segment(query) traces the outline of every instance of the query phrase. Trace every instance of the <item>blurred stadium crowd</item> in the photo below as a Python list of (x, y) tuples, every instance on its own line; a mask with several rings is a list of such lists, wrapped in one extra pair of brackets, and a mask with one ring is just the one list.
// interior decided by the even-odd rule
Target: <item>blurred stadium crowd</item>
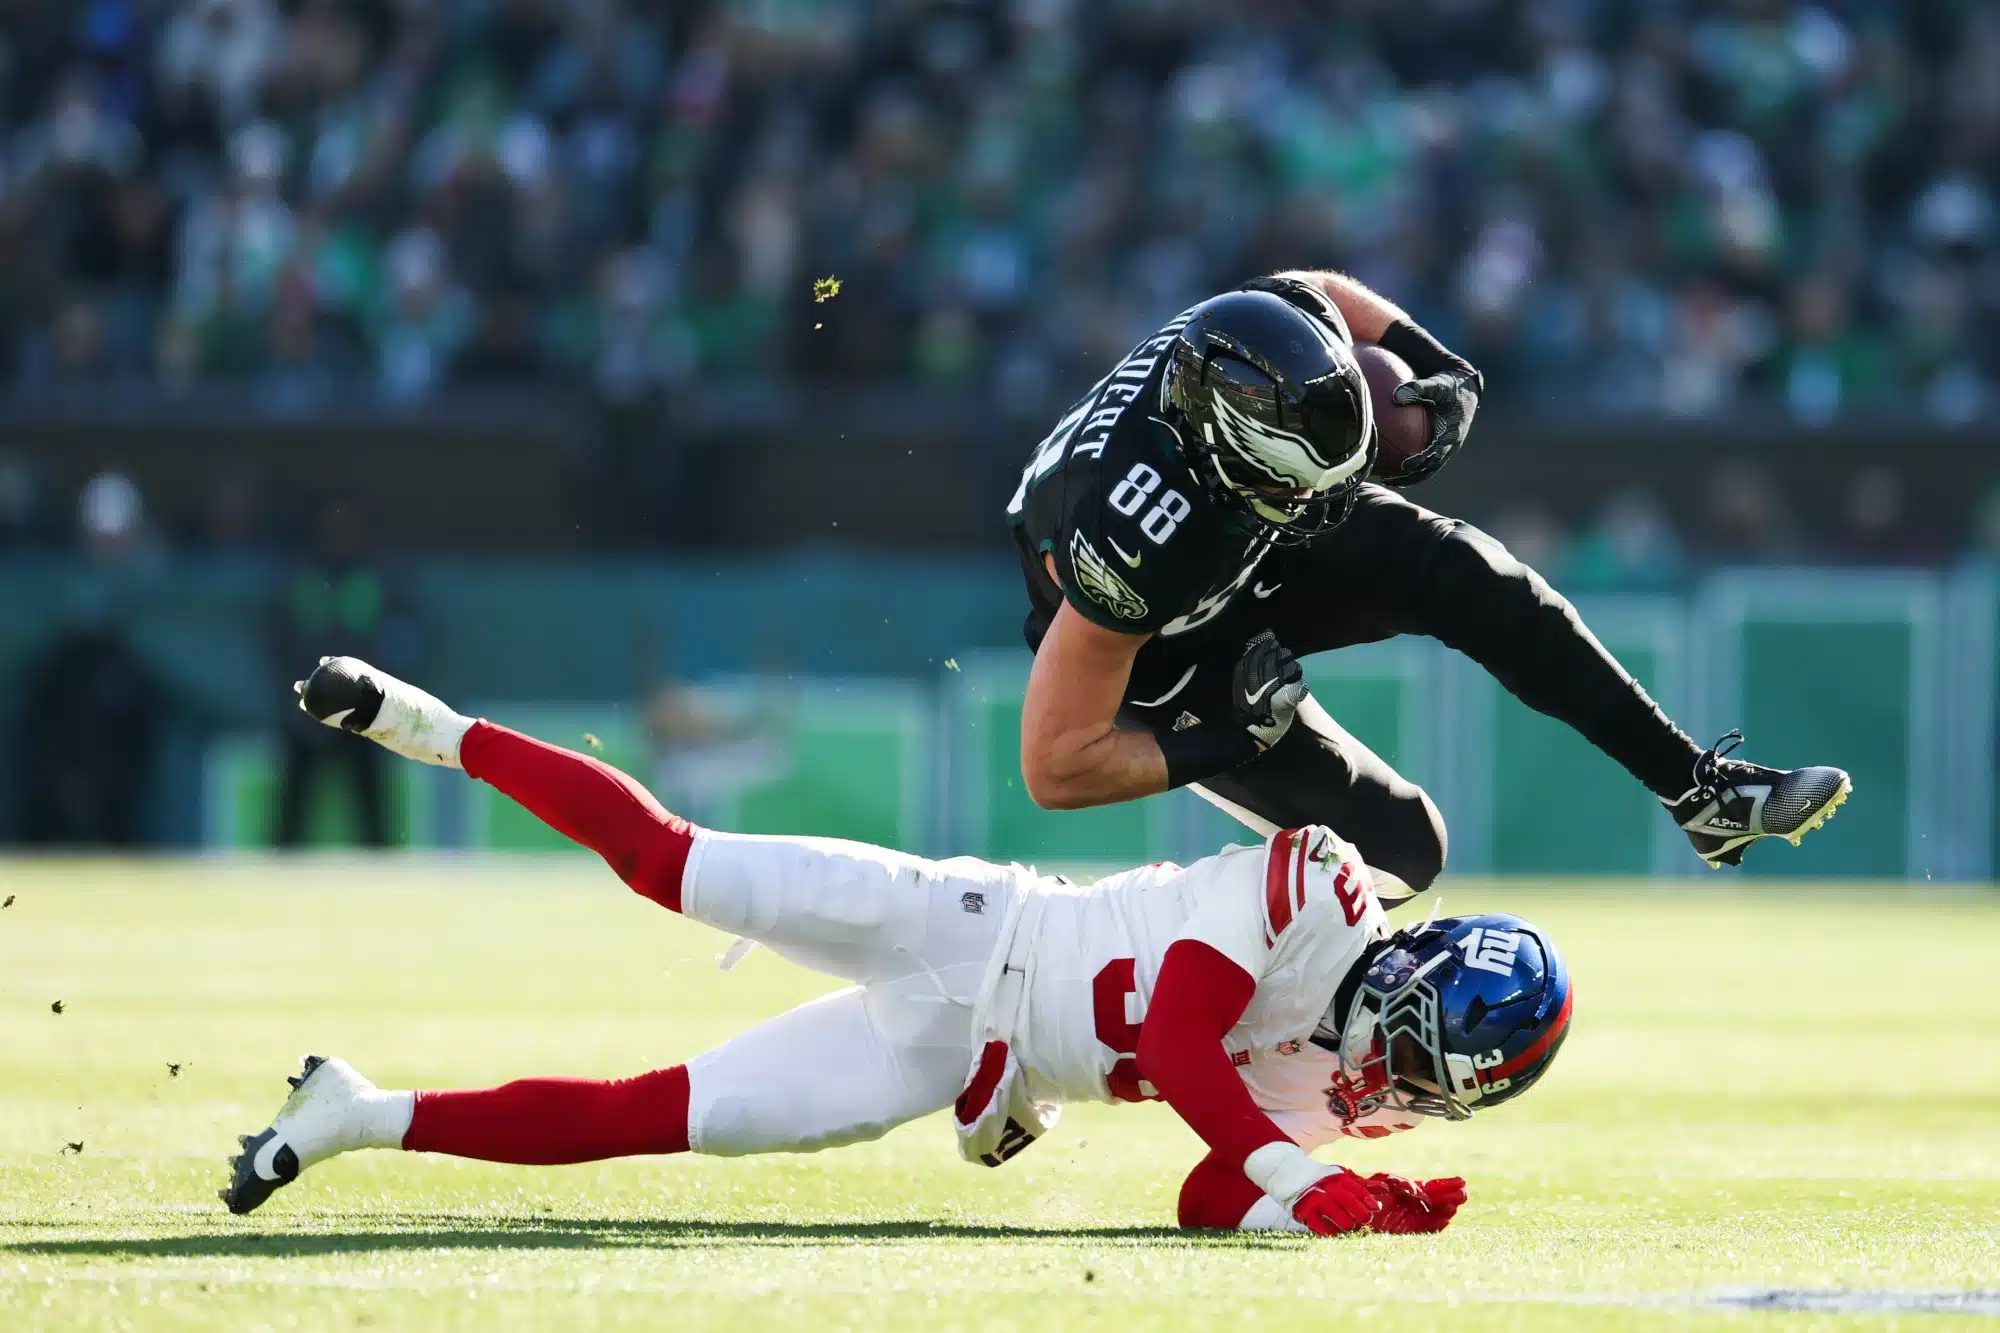
[[(449, 384), (548, 378), (623, 399), (700, 377), (858, 381), (971, 377), (1028, 399), (1066, 390), (1183, 302), (1253, 271), (1302, 262), (1340, 265), (1394, 295), (1487, 369), (1496, 399), (1699, 416), (1760, 399), (1817, 421), (1914, 389), (1932, 416), (1961, 421), (1991, 409), (2000, 356), (2000, 10), (1974, 0), (1527, 0), (1242, 0), (341, 0), (0, 0), (0, 356), (17, 393), (59, 382), (241, 383), (302, 407), (361, 388), (416, 401)], [(842, 277), (837, 304), (812, 306), (811, 278)]]

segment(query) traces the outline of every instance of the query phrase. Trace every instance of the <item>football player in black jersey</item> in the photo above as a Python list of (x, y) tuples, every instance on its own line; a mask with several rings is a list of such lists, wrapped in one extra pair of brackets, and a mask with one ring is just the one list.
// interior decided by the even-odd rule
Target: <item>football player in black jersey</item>
[[(1187, 784), (1260, 831), (1323, 822), (1355, 841), (1369, 862), (1420, 893), (1445, 864), (1445, 828), (1430, 798), (1339, 726), (1306, 692), (1296, 657), (1407, 633), (1427, 635), (1473, 658), (1526, 705), (1568, 723), (1656, 793), (1709, 865), (1737, 864), (1749, 842), (1774, 835), (1795, 841), (1822, 823), (1851, 789), (1839, 768), (1771, 769), (1728, 757), (1736, 733), (1705, 752), (1675, 726), (1543, 578), (1474, 526), (1421, 509), (1397, 492), (1434, 474), (1464, 442), (1484, 388), (1480, 374), (1383, 298), (1339, 273), (1294, 272), (1261, 279), (1192, 307), (1138, 346), (1070, 410), (1035, 450), (1007, 510), (1033, 603), (1026, 634), (1036, 655), (1024, 705), (1022, 765), (1028, 793), (1045, 808), (1114, 804)], [(1394, 391), (1399, 404), (1423, 404), (1433, 420), (1429, 447), (1386, 477), (1375, 467), (1376, 437), (1369, 393), (1353, 351), (1357, 338), (1400, 355), (1417, 377)]]

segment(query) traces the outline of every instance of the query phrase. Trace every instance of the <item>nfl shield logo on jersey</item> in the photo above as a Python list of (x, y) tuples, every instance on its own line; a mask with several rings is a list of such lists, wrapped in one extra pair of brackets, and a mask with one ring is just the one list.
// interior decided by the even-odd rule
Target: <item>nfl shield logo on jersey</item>
[(975, 891), (968, 891), (963, 893), (960, 900), (962, 911), (968, 914), (983, 915), (986, 903), (985, 894)]

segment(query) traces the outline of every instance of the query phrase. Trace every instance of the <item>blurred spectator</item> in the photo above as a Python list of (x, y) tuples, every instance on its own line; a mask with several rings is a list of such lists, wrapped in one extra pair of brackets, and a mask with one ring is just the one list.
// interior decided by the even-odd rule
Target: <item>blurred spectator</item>
[(107, 627), (77, 628), (59, 638), (29, 669), (24, 692), (16, 788), (26, 796), (21, 826), (24, 841), (31, 845), (130, 846), (141, 842), (144, 794), (151, 790), (156, 741), (158, 690), (120, 631)]
[[(1890, 386), (1919, 385), (1927, 412), (1952, 422), (1991, 411), (2000, 339), (2000, 19), (1990, 5), (1862, 5), (1843, 0), (1699, 0), (1664, 8), (1598, 0), (1236, 7), (1223, 24), (1197, 0), (747, 3), (726, 0), (99, 0), (9, 9), (0, 62), (0, 353), (22, 385), (154, 375), (171, 385), (249, 380), (283, 411), (310, 411), (354, 383), (404, 402), (464, 381), (563, 380), (625, 403), (688, 378), (928, 379), (973, 385), (1029, 415), (1015, 389), (1062, 399), (1179, 303), (1275, 264), (1341, 265), (1382, 286), (1486, 366), (1495, 404), (1588, 392), (1602, 408), (1704, 415), (1762, 395), (1811, 423), (1865, 408)], [(847, 283), (832, 306), (805, 305), (805, 282), (831, 272)]]
[(1782, 360), (1783, 391), (1792, 415), (1810, 424), (1830, 421), (1845, 406), (1880, 389), (1884, 382), (1886, 349), (1865, 330), (1854, 325), (1847, 296), (1840, 281), (1832, 275), (1816, 275), (1803, 281), (1792, 293), (1791, 343)]
[(83, 553), (97, 566), (105, 570), (158, 558), (158, 543), (147, 524), (143, 498), (135, 483), (119, 472), (106, 472), (93, 477), (80, 492), (78, 507), (78, 537)]
[[(157, 684), (132, 649), (122, 628), (94, 607), (49, 646), (28, 669), (18, 745), (16, 789), (25, 794), (21, 822), (24, 841), (32, 845), (131, 846), (143, 841), (145, 794), (152, 789), (161, 698)], [(78, 507), (79, 539), (92, 562), (107, 571), (129, 563), (147, 548), (143, 501), (133, 482), (111, 472), (94, 478), (83, 490)]]
[[(285, 682), (300, 678), (323, 656), (352, 655), (408, 671), (412, 655), (412, 632), (402, 615), (387, 574), (370, 559), (362, 520), (351, 505), (332, 499), (317, 514), (312, 548), (294, 571), (273, 614), (275, 658)], [(305, 843), (315, 778), (325, 769), (345, 785), (358, 821), (361, 845), (387, 847), (390, 835), (384, 774), (386, 751), (313, 722), (296, 709), (286, 709), (275, 838), (278, 848), (297, 848)]]

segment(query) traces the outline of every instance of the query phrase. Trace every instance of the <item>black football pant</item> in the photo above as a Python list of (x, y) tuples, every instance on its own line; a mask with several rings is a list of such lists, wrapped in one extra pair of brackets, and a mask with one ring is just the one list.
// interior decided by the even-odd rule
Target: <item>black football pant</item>
[[(1368, 485), (1346, 523), (1309, 545), (1274, 549), (1218, 620), (1184, 635), (1152, 640), (1139, 656), (1120, 722), (1161, 732), (1190, 722), (1230, 725), (1229, 676), (1247, 640), (1268, 628), (1298, 657), (1402, 634), (1427, 635), (1473, 659), (1523, 703), (1574, 728), (1656, 794), (1673, 798), (1686, 790), (1698, 750), (1580, 621), (1571, 604), (1491, 537), (1468, 524), (1429, 512), (1381, 486)], [(1304, 712), (1276, 747), (1200, 786), (1280, 827), (1324, 823), (1355, 843), (1370, 864), (1397, 875), (1416, 891), (1427, 888), (1444, 867), (1447, 846), (1443, 821), (1428, 796), (1318, 709)]]

